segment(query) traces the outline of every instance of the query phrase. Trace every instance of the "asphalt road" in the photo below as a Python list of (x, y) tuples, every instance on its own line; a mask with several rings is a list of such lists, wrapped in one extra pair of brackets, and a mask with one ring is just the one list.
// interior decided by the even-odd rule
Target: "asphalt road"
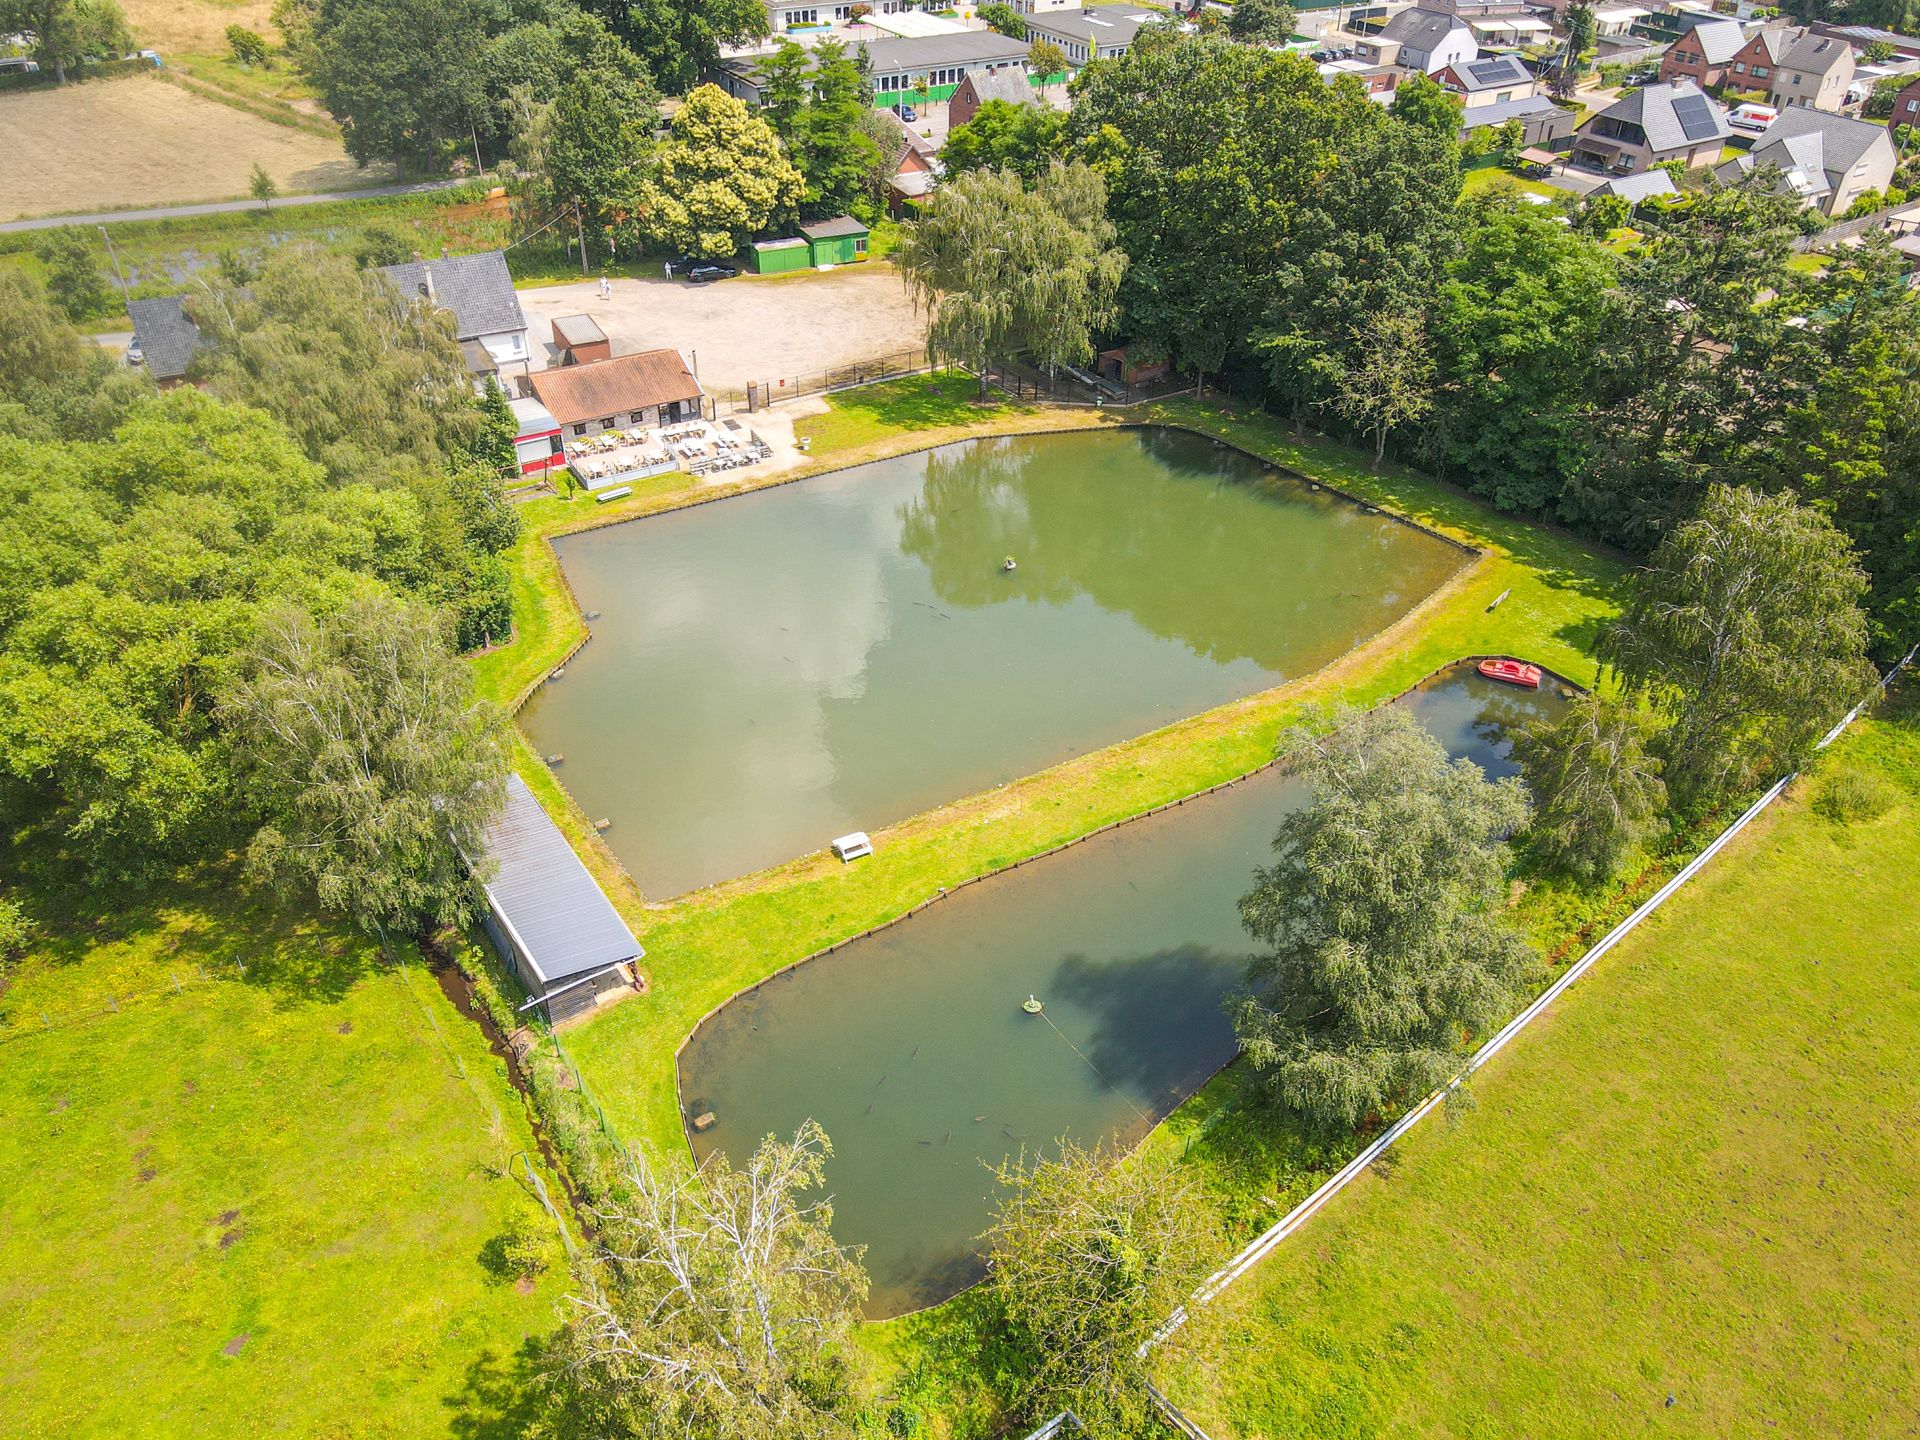
[[(26, 219), (0, 223), (0, 233), (35, 231), (74, 225), (88, 225), (189, 217), (254, 209), (260, 202), (247, 199), (130, 210), (122, 210)], [(421, 193), (465, 183), (458, 180), (436, 180), (432, 181), (340, 191), (282, 196), (273, 201), (273, 209), (321, 203)]]

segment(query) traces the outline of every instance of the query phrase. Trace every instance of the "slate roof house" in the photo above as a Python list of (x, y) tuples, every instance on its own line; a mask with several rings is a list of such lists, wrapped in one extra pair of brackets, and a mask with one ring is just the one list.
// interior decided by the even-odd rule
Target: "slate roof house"
[(1434, 73), (1436, 82), (1460, 98), (1466, 109), (1535, 96), (1540, 92), (1538, 78), (1515, 56), (1502, 56), (1496, 58), (1455, 62)]
[(482, 926), (529, 996), (522, 1010), (539, 1006), (554, 1024), (589, 1012), (608, 995), (633, 985), (631, 965), (645, 955), (641, 946), (524, 781), (518, 774), (508, 776), (506, 805), (485, 831), (485, 855), (492, 863), (491, 877), (483, 883), (488, 908)]
[(1689, 81), (1704, 89), (1718, 88), (1725, 80), (1728, 68), (1747, 41), (1746, 33), (1737, 21), (1715, 20), (1695, 27), (1673, 42), (1662, 59), (1658, 75), (1662, 82)]
[[(460, 342), (471, 373), (478, 377), (496, 373), (502, 364), (517, 362), (524, 372), (528, 362), (527, 326), (501, 251), (407, 263), (381, 268), (404, 299), (420, 298), (451, 315), (456, 339)], [(183, 294), (128, 302), (127, 309), (145, 362), (156, 381), (163, 385), (179, 383), (203, 343), (197, 327), (186, 313)]]
[(1395, 64), (1431, 74), (1478, 56), (1479, 43), (1467, 23), (1451, 11), (1414, 7), (1393, 17), (1376, 35), (1355, 45), (1357, 54), (1375, 64)]
[(534, 373), (528, 380), (534, 394), (569, 438), (580, 438), (609, 429), (672, 423), (700, 416), (704, 391), (677, 349), (659, 349), (595, 362), (558, 367)]
[(1724, 83), (1742, 91), (1765, 91), (1770, 88), (1774, 69), (1782, 56), (1800, 32), (1789, 26), (1775, 24), (1765, 26), (1751, 33), (1725, 69)]
[(1846, 106), (1848, 88), (1854, 76), (1856, 66), (1850, 46), (1840, 38), (1805, 32), (1796, 35), (1775, 64), (1769, 83), (1769, 98), (1779, 107), (1808, 107), (1837, 113)]
[(1589, 119), (1575, 137), (1570, 156), (1571, 164), (1609, 174), (1641, 173), (1664, 161), (1681, 160), (1688, 168), (1716, 161), (1730, 133), (1725, 110), (1690, 82), (1655, 83), (1621, 99)]
[(949, 130), (969, 123), (988, 100), (1001, 100), (1014, 105), (1036, 104), (1036, 95), (1023, 67), (1009, 67), (998, 70), (968, 73), (949, 99), (948, 120)]
[(1715, 177), (1723, 183), (1736, 183), (1741, 177), (1771, 164), (1780, 170), (1782, 187), (1800, 196), (1804, 204), (1831, 217), (1841, 216), (1865, 190), (1884, 190), (1891, 180), (1898, 160), (1886, 128), (1808, 107), (1783, 108), (1777, 118), (1755, 141), (1751, 150), (1715, 168)]

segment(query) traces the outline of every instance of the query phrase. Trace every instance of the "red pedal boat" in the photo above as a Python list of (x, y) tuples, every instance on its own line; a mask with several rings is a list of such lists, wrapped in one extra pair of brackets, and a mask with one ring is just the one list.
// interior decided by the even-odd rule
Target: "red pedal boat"
[(1537, 690), (1542, 684), (1543, 672), (1540, 666), (1508, 658), (1497, 658), (1480, 661), (1477, 671), (1486, 678), (1522, 688)]

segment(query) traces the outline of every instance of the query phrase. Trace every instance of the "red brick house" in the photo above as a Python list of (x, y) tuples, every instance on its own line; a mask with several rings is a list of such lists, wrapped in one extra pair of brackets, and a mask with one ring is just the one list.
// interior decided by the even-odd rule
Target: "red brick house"
[(1903, 124), (1920, 128), (1920, 76), (1916, 76), (1896, 94), (1888, 124), (1890, 132)]
[(949, 130), (969, 123), (988, 100), (998, 99), (1017, 105), (1036, 103), (1036, 97), (1023, 66), (1012, 66), (994, 71), (970, 71), (961, 81), (950, 98), (948, 108)]
[(1746, 43), (1745, 33), (1736, 21), (1709, 21), (1693, 28), (1673, 43), (1662, 60), (1658, 77), (1663, 82), (1689, 81), (1703, 89), (1716, 89), (1726, 80), (1730, 64)]

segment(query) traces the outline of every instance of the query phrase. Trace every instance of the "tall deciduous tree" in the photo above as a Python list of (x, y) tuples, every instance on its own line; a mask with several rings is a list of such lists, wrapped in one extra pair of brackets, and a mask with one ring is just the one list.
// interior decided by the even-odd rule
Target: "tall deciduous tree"
[(774, 50), (759, 60), (755, 68), (755, 78), (760, 94), (760, 114), (784, 143), (791, 147), (797, 146), (801, 137), (801, 121), (810, 96), (813, 61), (807, 49), (789, 38), (782, 38)]
[(329, 112), (341, 123), (348, 153), (362, 165), (385, 159), (428, 170), (442, 170), (490, 117), (484, 39), (502, 26), (494, 0), (321, 0), (307, 44), (306, 68)]
[(1284, 0), (1237, 0), (1228, 19), (1228, 32), (1234, 39), (1243, 43), (1280, 44), (1291, 38), (1295, 17), (1293, 7)]
[(1027, 63), (1029, 74), (1041, 81), (1041, 92), (1044, 97), (1056, 77), (1063, 75), (1067, 72), (1069, 63), (1065, 53), (1058, 44), (1050, 40), (1041, 39), (1034, 42), (1029, 48)]
[(1664, 744), (1667, 785), (1681, 805), (1709, 805), (1774, 771), (1799, 763), (1838, 713), (1863, 693), (1874, 677), (1865, 659), (1867, 628), (1860, 605), (1868, 584), (1845, 537), (1821, 514), (1788, 493), (1765, 495), (1745, 487), (1713, 485), (1695, 515), (1668, 534), (1634, 584), (1627, 606), (1604, 639), (1602, 652), (1632, 693), (1672, 718)]
[(705, 1440), (851, 1437), (849, 1419), (861, 1399), (850, 1362), (853, 1329), (869, 1286), (856, 1256), (840, 1248), (830, 1235), (831, 1203), (806, 1197), (822, 1185), (831, 1145), (817, 1123), (808, 1120), (788, 1143), (769, 1136), (742, 1171), (712, 1158), (693, 1176), (635, 1155), (611, 1199), (597, 1211), (602, 1257), (584, 1276), (584, 1292), (571, 1297), (572, 1318), (553, 1349), (561, 1371), (553, 1433), (643, 1437), (698, 1436)]
[(978, 7), (977, 16), (997, 33), (1019, 40), (1026, 39), (1025, 21), (1011, 5), (994, 0)]
[(1409, 308), (1381, 309), (1366, 318), (1358, 328), (1351, 354), (1338, 374), (1333, 408), (1374, 437), (1373, 465), (1376, 470), (1382, 461), (1388, 437), (1392, 430), (1419, 420), (1432, 409), (1435, 368), (1421, 313)]
[(1164, 1160), (1144, 1155), (1126, 1158), (1119, 1150), (1083, 1147), (1063, 1140), (1056, 1158), (1008, 1159), (996, 1173), (1003, 1190), (994, 1222), (986, 1233), (989, 1291), (1024, 1364), (1021, 1407), (1036, 1420), (1071, 1408), (1089, 1434), (1130, 1434), (1149, 1419), (1139, 1349), (1211, 1268), (1218, 1236), (1210, 1211)]
[(1053, 166), (1029, 188), (1012, 173), (980, 171), (965, 174), (934, 192), (895, 255), (910, 293), (929, 316), (929, 348), (976, 370), (984, 398), (988, 364), (1024, 353), (1044, 369), (1091, 359), (1094, 334), (1113, 322), (1115, 294), (1127, 261), (1104, 214), (1105, 188), (1096, 172), (1078, 163)]
[(1424, 130), (1442, 139), (1453, 140), (1458, 138), (1462, 123), (1463, 107), (1460, 100), (1424, 73), (1414, 73), (1397, 89), (1389, 110), (1393, 117), (1412, 127)]
[(649, 174), (652, 157), (652, 136), (658, 113), (658, 96), (648, 84), (597, 73), (580, 73), (564, 83), (552, 104), (541, 153), (551, 209), (570, 203), (581, 206), (583, 223), (601, 231), (631, 216)]
[(1066, 122), (1065, 114), (1049, 108), (994, 99), (983, 103), (969, 122), (950, 130), (940, 156), (950, 176), (981, 169), (1009, 169), (1031, 183), (1058, 158)]
[(828, 41), (816, 46), (812, 96), (804, 115), (804, 127), (797, 162), (807, 181), (801, 207), (806, 218), (825, 218), (845, 214), (861, 200), (878, 151), (864, 123), (872, 108), (865, 92), (866, 78), (857, 59), (838, 42)]
[(720, 48), (767, 36), (769, 25), (765, 0), (588, 0), (585, 8), (601, 16), (638, 55), (666, 94), (687, 94), (718, 61)]
[(32, 58), (44, 69), (52, 72), (60, 83), (65, 83), (67, 70), (87, 58), (117, 59), (132, 49), (132, 39), (124, 15), (115, 0), (0, 0), (0, 30), (23, 33), (30, 38)]
[(657, 173), (641, 193), (645, 229), (659, 242), (700, 255), (729, 256), (779, 217), (794, 212), (805, 190), (805, 179), (786, 154), (772, 128), (715, 85), (701, 85), (673, 117), (669, 138), (659, 147)]
[(240, 778), (264, 822), (248, 846), (248, 871), (264, 881), (311, 891), (324, 907), (364, 927), (415, 935), (469, 918), (477, 887), (461, 855), (481, 856), (483, 828), (505, 801), (504, 715), (473, 695), (470, 671), (452, 655), (438, 617), (380, 591), (370, 591), (318, 616), (292, 606), (268, 612), (220, 708), (236, 747)]
[(1532, 849), (1549, 862), (1591, 881), (1614, 876), (1631, 852), (1657, 831), (1666, 796), (1654, 747), (1658, 725), (1650, 713), (1587, 694), (1576, 698), (1558, 721), (1530, 726), (1515, 738), (1515, 753), (1536, 806), (1527, 836)]
[(1236, 1027), (1248, 1060), (1282, 1101), (1317, 1129), (1345, 1130), (1415, 1099), (1449, 1075), (1464, 1039), (1502, 1016), (1530, 965), (1530, 950), (1505, 916), (1507, 839), (1527, 818), (1527, 802), (1517, 780), (1490, 783), (1471, 761), (1449, 761), (1439, 743), (1404, 709), (1387, 706), (1365, 715), (1349, 715), (1329, 736), (1296, 729), (1282, 751), (1296, 761), (1315, 798), (1283, 820), (1274, 842), (1276, 861), (1258, 871), (1240, 906), (1243, 924), (1270, 949), (1249, 964), (1249, 993), (1236, 1005)]

